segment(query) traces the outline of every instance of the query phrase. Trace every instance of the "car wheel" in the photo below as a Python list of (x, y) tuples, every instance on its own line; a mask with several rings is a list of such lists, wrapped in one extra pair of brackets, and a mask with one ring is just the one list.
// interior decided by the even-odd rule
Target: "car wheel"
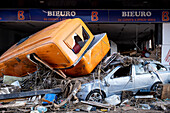
[(151, 91), (154, 91), (155, 92), (154, 97), (160, 98), (162, 93), (162, 88), (161, 84), (163, 83), (156, 83), (151, 87)]
[(102, 103), (104, 98), (104, 94), (98, 90), (94, 90), (92, 91), (87, 95), (86, 100), (86, 101), (90, 101), (101, 102)]

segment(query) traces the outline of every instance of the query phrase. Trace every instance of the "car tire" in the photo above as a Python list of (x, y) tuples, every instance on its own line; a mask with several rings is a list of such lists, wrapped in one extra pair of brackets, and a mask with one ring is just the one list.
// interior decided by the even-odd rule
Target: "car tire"
[(154, 97), (159, 98), (161, 98), (162, 91), (162, 87), (161, 84), (163, 84), (159, 82), (159, 83), (152, 84), (154, 85), (151, 87), (151, 91), (154, 91), (155, 92)]
[(93, 101), (102, 103), (105, 97), (103, 92), (101, 91), (100, 93), (100, 90), (95, 90), (91, 91), (88, 95), (87, 94), (86, 101)]

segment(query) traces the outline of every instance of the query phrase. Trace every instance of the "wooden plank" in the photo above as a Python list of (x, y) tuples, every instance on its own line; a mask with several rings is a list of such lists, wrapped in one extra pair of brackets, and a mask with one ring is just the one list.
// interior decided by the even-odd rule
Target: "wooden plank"
[(113, 107), (113, 106), (109, 104), (105, 104), (93, 101), (81, 101), (82, 104), (85, 104), (94, 106), (104, 108), (109, 108)]
[(20, 92), (8, 94), (1, 94), (0, 96), (0, 100), (9, 99), (17, 98), (28, 97), (32, 96), (45, 94), (50, 93), (61, 93), (61, 88), (56, 88), (58, 89), (46, 89), (34, 91)]
[(25, 103), (18, 103), (16, 104), (12, 104), (0, 105), (0, 109), (3, 108), (12, 108), (24, 106), (27, 104)]
[(163, 84), (165, 85), (161, 85), (163, 86), (162, 91), (161, 99), (163, 99), (170, 98), (170, 84)]
[(12, 99), (8, 99), (0, 100), (0, 102), (4, 102), (5, 103), (17, 100), (18, 99), (27, 99), (25, 98), (16, 98)]

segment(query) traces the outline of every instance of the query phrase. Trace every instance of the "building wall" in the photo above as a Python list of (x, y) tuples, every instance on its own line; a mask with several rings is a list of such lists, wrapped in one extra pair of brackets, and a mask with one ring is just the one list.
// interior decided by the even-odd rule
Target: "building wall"
[(170, 23), (163, 23), (162, 26), (163, 24), (162, 31), (163, 38), (162, 41), (162, 49), (161, 62), (166, 65), (170, 65)]
[(0, 32), (0, 56), (2, 54), (14, 44), (19, 41), (21, 37), (21, 36), (24, 34), (16, 31), (6, 29), (2, 29), (1, 27)]

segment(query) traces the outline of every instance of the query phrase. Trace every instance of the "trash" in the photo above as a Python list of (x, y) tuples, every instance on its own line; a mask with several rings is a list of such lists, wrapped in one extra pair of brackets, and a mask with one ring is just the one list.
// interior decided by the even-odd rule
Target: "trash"
[(109, 108), (109, 109), (113, 107), (111, 104), (105, 104), (93, 101), (81, 101), (82, 104), (85, 104), (98, 107), (105, 108)]
[(99, 109), (103, 112), (107, 112), (109, 110), (107, 109)]
[(41, 113), (37, 110), (34, 110), (29, 113)]
[(25, 103), (18, 103), (16, 104), (12, 104), (0, 105), (0, 109), (5, 108), (12, 108), (24, 106), (27, 104)]
[(165, 84), (160, 86), (164, 87), (162, 88), (161, 99), (163, 99), (170, 98), (170, 84)]
[(159, 108), (165, 111), (169, 110), (167, 109), (170, 108), (170, 101), (168, 99), (167, 101), (165, 100), (166, 101), (159, 100), (157, 101), (156, 101), (150, 104), (150, 105), (154, 106), (154, 108), (158, 109)]
[(115, 105), (119, 104), (121, 102), (120, 97), (119, 95), (112, 95), (112, 96), (105, 98), (105, 100), (108, 104)]
[(81, 104), (81, 105), (78, 106), (78, 107), (80, 110), (90, 112), (92, 109), (93, 107), (93, 111), (94, 110), (93, 106)]
[[(123, 110), (125, 111), (130, 110), (137, 110), (137, 108), (141, 108), (140, 110), (160, 109), (165, 111), (169, 110), (170, 103), (169, 98), (170, 89), (169, 85), (162, 85), (156, 84), (153, 88), (149, 89), (155, 84), (151, 84), (149, 78), (159, 82), (163, 70), (160, 74), (156, 71), (150, 68), (149, 67), (150, 63), (141, 61), (143, 59), (127, 56), (123, 56), (118, 53), (114, 53), (104, 59), (102, 58), (106, 55), (110, 48), (109, 42), (106, 34), (105, 33), (93, 36), (90, 32), (79, 19), (74, 19), (70, 20), (66, 20), (61, 31), (66, 30), (62, 36), (62, 41), (57, 40), (54, 45), (51, 43), (47, 44), (46, 40), (54, 42), (55, 38), (52, 37), (58, 37), (58, 33), (52, 33), (50, 36), (46, 34), (46, 30), (52, 32), (56, 29), (60, 29), (60, 25), (56, 24), (49, 27), (32, 36), (26, 41), (21, 41), (16, 44), (25, 47), (26, 43), (30, 50), (23, 52), (20, 50), (13, 52), (13, 50), (17, 50), (18, 46), (14, 45), (14, 47), (3, 55), (0, 58), (6, 60), (0, 60), (1, 75), (3, 75), (3, 84), (0, 83), (0, 111), (4, 112), (27, 112), (34, 113), (57, 112), (61, 112), (65, 111), (70, 112), (86, 111), (109, 112), (112, 110), (116, 111)], [(66, 29), (69, 21), (77, 26), (75, 29)], [(161, 94), (162, 101), (154, 96), (157, 93)], [(30, 48), (35, 44), (30, 44), (29, 42), (37, 44), (35, 48)], [(81, 38), (82, 42), (79, 42), (77, 38)], [(36, 39), (42, 39), (43, 36), (44, 40), (38, 40), (38, 44)], [(18, 57), (16, 53), (22, 53)], [(147, 66), (149, 70), (145, 70), (145, 66)], [(169, 74), (164, 74), (165, 79), (167, 76)], [(8, 74), (13, 76), (4, 75), (3, 74)], [(8, 53), (13, 55), (5, 55)], [(162, 86), (163, 90), (159, 90)], [(113, 96), (106, 97), (111, 94)], [(54, 50), (58, 52), (53, 53)], [(7, 60), (11, 58), (10, 62)], [(76, 78), (69, 78), (74, 76)], [(89, 76), (83, 76), (81, 75), (88, 75)], [(62, 47), (58, 47), (59, 44)], [(81, 100), (87, 100), (85, 101), (79, 101)], [(163, 78), (162, 80), (167, 81)], [(15, 70), (13, 69), (15, 65)], [(37, 45), (39, 45), (37, 49)], [(97, 64), (99, 64), (97, 68)], [(21, 77), (14, 77), (19, 76)], [(76, 77), (81, 76), (83, 77)]]
[(75, 111), (80, 111), (80, 109), (75, 109)]
[(50, 104), (54, 103), (57, 99), (57, 95), (55, 94), (45, 94), (44, 98), (42, 98), (43, 102), (42, 104)]
[(120, 108), (125, 111), (132, 110), (136, 110), (134, 107), (130, 106), (125, 106)]
[(122, 91), (121, 97), (121, 101), (123, 101), (127, 99), (129, 99), (130, 100), (133, 96), (133, 92), (131, 91)]
[(150, 105), (146, 104), (139, 104), (139, 107), (145, 110), (150, 110), (151, 109)]
[(143, 96), (139, 95), (141, 96), (135, 96), (136, 99), (142, 98), (140, 99), (144, 98), (142, 99), (147, 98), (153, 98), (153, 95), (141, 95)]
[(0, 99), (7, 99), (18, 98), (31, 96), (40, 95), (48, 93), (61, 93), (61, 88), (57, 88), (59, 89), (47, 89), (35, 91), (20, 92), (19, 92), (7, 94), (2, 94), (0, 95)]
[(159, 106), (165, 111), (168, 109), (163, 105)]
[(29, 98), (29, 102), (34, 104), (35, 105), (41, 104), (40, 103), (41, 99), (41, 95), (37, 96), (34, 96)]
[(121, 104), (122, 106), (122, 104), (126, 104), (130, 102), (130, 100), (129, 99), (125, 99)]
[(0, 95), (3, 94), (11, 94), (9, 93), (19, 92), (19, 87), (18, 86), (8, 85), (4, 86), (6, 85), (2, 86), (4, 85), (1, 85), (0, 90)]
[(27, 78), (29, 78), (27, 76), (23, 77), (18, 77), (5, 75), (3, 77), (3, 84), (9, 85), (14, 82), (16, 81), (20, 82), (19, 83), (23, 81)]
[[(60, 99), (60, 100), (54, 103), (55, 104), (57, 104), (53, 106), (60, 105), (62, 106), (59, 107), (63, 108), (66, 108), (67, 107), (67, 103), (64, 103), (66, 102), (62, 99)], [(62, 103), (63, 105), (61, 105)]]
[(57, 108), (61, 107), (62, 106), (68, 102), (70, 100), (72, 100), (70, 99), (74, 96), (75, 99), (77, 99), (76, 94), (79, 90), (81, 87), (81, 82), (77, 80), (75, 81), (75, 85), (74, 85), (72, 93), (62, 102), (59, 104), (55, 104), (54, 102), (54, 107)]
[(15, 86), (19, 86), (17, 87), (21, 88), (19, 81), (14, 81), (16, 82), (11, 83), (11, 85)]
[(36, 109), (40, 112), (38, 113), (43, 113), (47, 112), (47, 108), (43, 106), (36, 106)]

